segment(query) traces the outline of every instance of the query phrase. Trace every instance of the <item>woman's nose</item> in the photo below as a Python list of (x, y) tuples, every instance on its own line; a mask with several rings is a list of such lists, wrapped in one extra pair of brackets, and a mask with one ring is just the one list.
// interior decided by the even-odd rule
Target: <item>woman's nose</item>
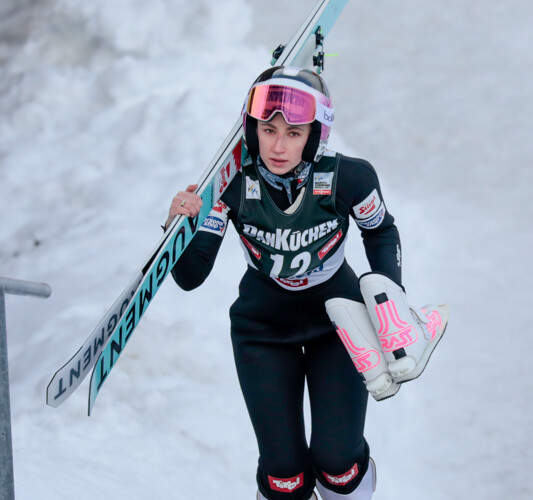
[(276, 152), (283, 152), (285, 149), (285, 138), (280, 134), (279, 133), (275, 140), (273, 146), (273, 150)]

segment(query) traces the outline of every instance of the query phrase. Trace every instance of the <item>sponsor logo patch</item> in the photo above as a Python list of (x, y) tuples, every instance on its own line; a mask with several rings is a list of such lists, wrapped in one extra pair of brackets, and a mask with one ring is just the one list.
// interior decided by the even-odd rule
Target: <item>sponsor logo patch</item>
[(339, 219), (334, 219), (320, 224), (316, 226), (302, 230), (292, 231), (292, 229), (276, 228), (274, 232), (267, 232), (249, 224), (244, 224), (243, 233), (248, 237), (255, 240), (260, 243), (279, 250), (288, 251), (297, 251), (301, 248), (304, 248), (318, 240), (337, 230), (339, 226)]
[(376, 189), (374, 189), (362, 202), (354, 207), (355, 215), (357, 219), (366, 219), (370, 217), (376, 213), (382, 204), (380, 197)]
[(303, 486), (303, 480), (304, 476), (303, 473), (291, 478), (276, 478), (272, 476), (268, 475), (269, 484), (270, 488), (275, 491), (289, 493)]
[(261, 259), (261, 253), (245, 238), (241, 235), (241, 240), (242, 240), (244, 244), (256, 259), (259, 260)]
[(203, 229), (209, 232), (219, 233), (223, 233), (225, 229), (226, 225), (224, 221), (217, 217), (212, 216), (208, 216), (204, 221), (202, 225)]
[(307, 276), (302, 278), (291, 279), (281, 278), (275, 278), (278, 282), (287, 287), (293, 288), (297, 288), (305, 286), (309, 285), (308, 284), (308, 280)]
[(337, 243), (341, 240), (342, 236), (342, 230), (339, 230), (331, 240), (319, 251), (318, 255), (320, 260), (323, 260), (324, 258)]
[(246, 199), (254, 199), (261, 200), (261, 196), (260, 187), (258, 181), (253, 180), (248, 177), (246, 177)]
[(396, 255), (397, 259), (397, 265), (398, 267), (402, 267), (402, 256), (401, 249), (399, 245), (397, 245), (397, 251)]
[(219, 200), (213, 207), (208, 215), (202, 224), (199, 230), (201, 231), (208, 232), (215, 234), (219, 236), (223, 236), (227, 228), (228, 217), (228, 213), (230, 210), (228, 206)]
[(226, 204), (220, 200), (213, 206), (212, 211), (214, 211), (220, 213), (226, 213), (229, 211), (229, 207)]
[(313, 174), (313, 195), (331, 195), (332, 191), (333, 177), (333, 172), (327, 173), (321, 173), (317, 172)]
[(366, 229), (373, 229), (379, 226), (384, 220), (386, 211), (384, 206), (382, 205), (377, 213), (367, 219), (363, 220), (356, 219), (356, 222), (359, 227)]
[(357, 462), (349, 471), (343, 474), (338, 476), (334, 476), (323, 472), (325, 478), (330, 484), (343, 486), (345, 485), (357, 476), (358, 472), (358, 467)]

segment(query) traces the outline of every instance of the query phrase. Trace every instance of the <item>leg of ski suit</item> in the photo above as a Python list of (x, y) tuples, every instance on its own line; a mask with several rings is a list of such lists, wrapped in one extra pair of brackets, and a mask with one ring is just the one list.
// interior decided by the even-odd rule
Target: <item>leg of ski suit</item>
[[(368, 395), (362, 380), (331, 324), (325, 310), (325, 300), (342, 292), (351, 298), (361, 300), (355, 276), (347, 265), (330, 282), (297, 292), (286, 291), (255, 271), (248, 271), (240, 284), (240, 297), (231, 308), (232, 336), (236, 365), (240, 383), (257, 439), (260, 454), (257, 478), (260, 493), (268, 500), (306, 500), (311, 496), (316, 478), (329, 485), (327, 477), (338, 478), (352, 469), (358, 471), (345, 482), (333, 482), (332, 491), (345, 494), (352, 492), (359, 484), (368, 466), (369, 452), (363, 433)], [(303, 397), (306, 380), (308, 385), (311, 409), (312, 428), (311, 443), (307, 444), (304, 424)]]

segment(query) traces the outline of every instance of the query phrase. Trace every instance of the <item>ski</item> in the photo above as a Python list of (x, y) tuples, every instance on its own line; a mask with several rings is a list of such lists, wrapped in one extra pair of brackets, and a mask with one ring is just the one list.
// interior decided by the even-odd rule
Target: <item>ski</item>
[[(73, 357), (55, 373), (48, 385), (46, 400), (48, 405), (57, 407), (73, 393), (92, 368), (89, 394), (88, 411), (90, 415), (99, 391), (157, 291), (213, 207), (249, 156), (242, 142), (242, 121), (240, 117), (198, 182), (197, 194), (203, 199), (203, 205), (200, 213), (194, 220), (181, 215), (173, 221), (140, 270), (134, 276)], [(320, 0), (288, 43), (274, 51), (272, 65), (291, 65), (310, 68), (314, 66), (319, 73), (323, 68), (323, 58), (322, 43), (349, 0)]]
[[(120, 344), (125, 345), (133, 330), (133, 315), (138, 314), (134, 321), (136, 326), (140, 318), (148, 306), (150, 301), (214, 205), (242, 165), (247, 155), (242, 145), (242, 125), (237, 122), (198, 182), (197, 194), (201, 196), (203, 204), (200, 214), (194, 219), (181, 216), (174, 219), (140, 270), (134, 276), (128, 285), (105, 314), (84, 343), (71, 359), (55, 373), (47, 387), (46, 401), (49, 406), (56, 407), (63, 403), (76, 389), (94, 366), (109, 340), (113, 348), (113, 357), (117, 356), (117, 340), (112, 341), (114, 333)], [(123, 322), (128, 317), (128, 331), (126, 336), (122, 336)]]

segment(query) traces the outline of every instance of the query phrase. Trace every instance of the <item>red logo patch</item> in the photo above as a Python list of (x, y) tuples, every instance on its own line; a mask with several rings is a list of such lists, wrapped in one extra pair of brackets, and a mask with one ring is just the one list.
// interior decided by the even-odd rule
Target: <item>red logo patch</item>
[(291, 478), (276, 478), (269, 475), (268, 477), (270, 488), (275, 491), (289, 493), (303, 486), (303, 482), (304, 474), (303, 473)]
[(308, 284), (308, 280), (305, 276), (305, 278), (298, 279), (294, 279), (276, 278), (277, 281), (284, 285), (288, 287), (294, 288), (298, 288), (302, 286), (307, 286)]
[(321, 261), (337, 243), (341, 238), (342, 236), (342, 230), (339, 230), (336, 234), (320, 251), (318, 255), (320, 259)]
[(335, 485), (341, 485), (341, 486), (345, 485), (352, 480), (358, 475), (358, 467), (357, 462), (349, 471), (345, 473), (338, 476), (334, 476), (323, 472), (324, 477), (330, 484)]
[(250, 251), (258, 261), (259, 260), (261, 259), (261, 253), (245, 238), (241, 235), (241, 238), (243, 242)]
[(219, 213), (223, 213), (224, 211), (228, 209), (228, 206), (220, 200), (214, 205), (212, 210)]
[(370, 202), (359, 208), (359, 215), (363, 216), (363, 217), (371, 213), (376, 210), (376, 196), (374, 196), (371, 200)]

